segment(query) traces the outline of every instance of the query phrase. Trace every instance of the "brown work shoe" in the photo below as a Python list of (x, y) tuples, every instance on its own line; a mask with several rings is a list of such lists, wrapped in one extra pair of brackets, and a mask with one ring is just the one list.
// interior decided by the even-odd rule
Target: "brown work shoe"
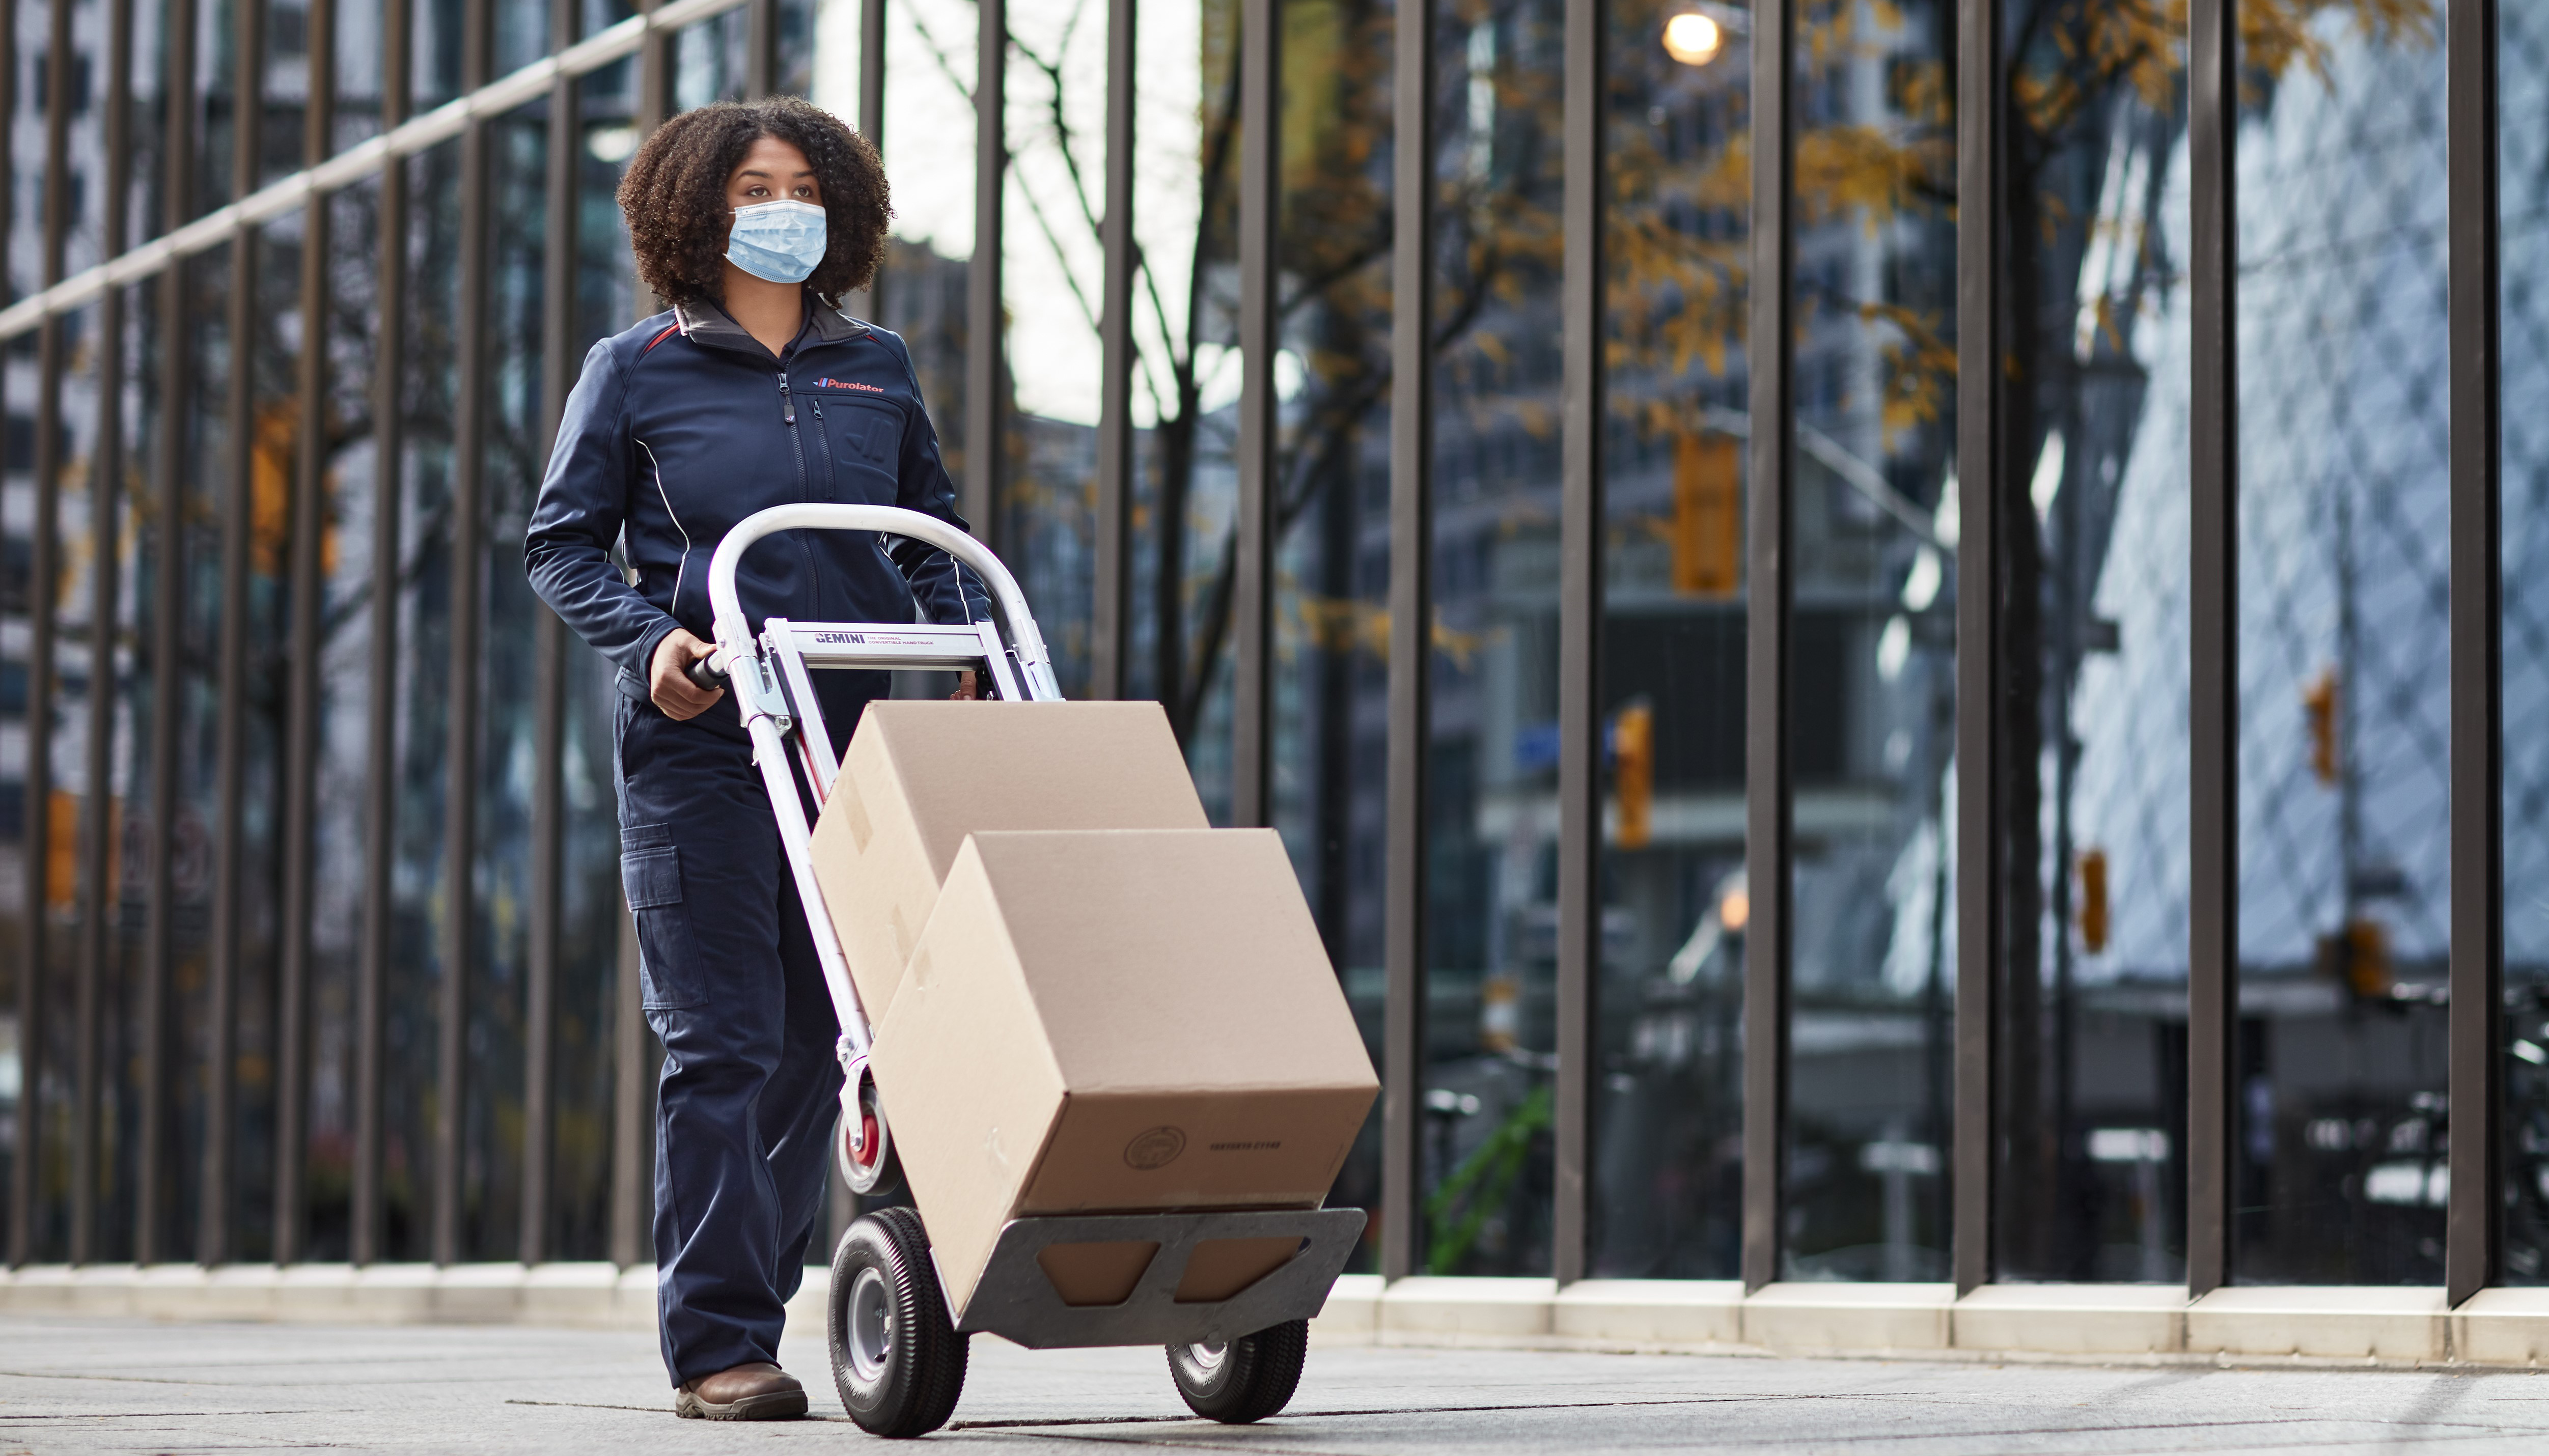
[(807, 1410), (807, 1399), (801, 1384), (775, 1364), (755, 1361), (686, 1383), (676, 1391), (675, 1413), (681, 1417), (731, 1420), (777, 1419), (803, 1416)]

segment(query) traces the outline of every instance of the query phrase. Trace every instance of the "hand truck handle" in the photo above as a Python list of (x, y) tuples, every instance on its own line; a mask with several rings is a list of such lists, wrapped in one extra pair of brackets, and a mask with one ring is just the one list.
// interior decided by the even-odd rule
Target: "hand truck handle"
[(707, 691), (719, 691), (730, 686), (730, 675), (716, 667), (709, 656), (691, 659), (683, 668), (684, 675), (693, 684)]
[(752, 654), (754, 642), (741, 606), (735, 577), (743, 553), (764, 537), (779, 531), (802, 529), (880, 532), (915, 540), (944, 551), (980, 576), (990, 591), (997, 627), (1017, 658), (1021, 670), (1042, 686), (1028, 691), (1031, 697), (1056, 698), (1049, 654), (1019, 587), (1010, 573), (981, 541), (933, 516), (894, 506), (806, 502), (772, 507), (752, 513), (729, 529), (717, 545), (709, 566), (708, 587), (716, 643), (721, 653)]

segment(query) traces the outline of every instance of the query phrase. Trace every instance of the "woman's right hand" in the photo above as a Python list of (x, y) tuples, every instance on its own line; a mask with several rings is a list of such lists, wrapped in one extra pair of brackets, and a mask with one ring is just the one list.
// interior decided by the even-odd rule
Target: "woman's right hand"
[(691, 662), (708, 657), (714, 649), (685, 629), (679, 627), (660, 641), (650, 664), (650, 695), (654, 704), (669, 717), (678, 721), (692, 719), (713, 705), (724, 695), (721, 690), (700, 688), (686, 676), (685, 669)]

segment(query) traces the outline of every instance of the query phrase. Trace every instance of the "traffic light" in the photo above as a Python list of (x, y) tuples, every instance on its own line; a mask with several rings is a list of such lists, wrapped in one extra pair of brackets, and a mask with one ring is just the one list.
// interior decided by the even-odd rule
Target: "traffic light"
[(1675, 450), (1673, 515), (1669, 534), (1673, 591), (1682, 595), (1731, 599), (1740, 590), (1742, 523), (1738, 444), (1732, 437), (1718, 433), (1685, 432), (1678, 436)]
[(2078, 914), (2078, 923), (2083, 948), (2090, 954), (2101, 954), (2107, 946), (2109, 933), (2109, 917), (2107, 858), (2102, 850), (2092, 849), (2082, 853), (2077, 861), (2081, 896)]
[(46, 820), (46, 897), (48, 907), (67, 908), (74, 906), (79, 886), (79, 820), (80, 797), (57, 787), (48, 793)]
[(2313, 774), (2323, 784), (2334, 785), (2340, 775), (2338, 733), (2339, 684), (2334, 669), (2324, 671), (2304, 689), (2303, 699), (2310, 742), (2311, 767)]
[(2396, 981), (2385, 928), (2377, 922), (2362, 917), (2348, 921), (2333, 934), (2318, 937), (2316, 948), (2319, 969), (2343, 985), (2354, 998), (2368, 1000), (2387, 998)]
[(1617, 847), (1624, 849), (1642, 849), (1651, 843), (1653, 782), (1652, 709), (1647, 702), (1639, 701), (1622, 706), (1614, 717), (1611, 733)]

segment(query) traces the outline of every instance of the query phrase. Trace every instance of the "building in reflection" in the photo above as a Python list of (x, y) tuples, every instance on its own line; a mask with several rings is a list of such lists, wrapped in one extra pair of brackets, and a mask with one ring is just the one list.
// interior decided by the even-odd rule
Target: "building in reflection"
[[(2447, 563), (2444, 124), (2440, 47), (2434, 35), (2328, 29), (2319, 75), (2296, 71), (2249, 97), (2239, 126), (2240, 294), (2239, 1008), (2236, 1257), (2245, 1277), (2272, 1282), (2428, 1283), (2441, 1279), (2448, 885)], [(2138, 1083), (2155, 1132), (2178, 1118), (2187, 920), (2186, 741), (2188, 290), (2170, 275), (2116, 348), (2102, 337), (2087, 352), (2133, 380), (2139, 410), (2085, 413), (2093, 472), (2064, 479), (2096, 503), (2084, 550), (2090, 614), (2114, 647), (2083, 659), (2071, 720), (2080, 745), (2064, 850), (2102, 857), (2110, 927), (2105, 948), (2077, 958), (2074, 1036), (2121, 1076), (2077, 1088), (2111, 1122), (2126, 1122)], [(2115, 155), (2109, 186), (2146, 188), (2148, 232), (2167, 260), (2187, 255), (2186, 141), (2175, 134)]]

